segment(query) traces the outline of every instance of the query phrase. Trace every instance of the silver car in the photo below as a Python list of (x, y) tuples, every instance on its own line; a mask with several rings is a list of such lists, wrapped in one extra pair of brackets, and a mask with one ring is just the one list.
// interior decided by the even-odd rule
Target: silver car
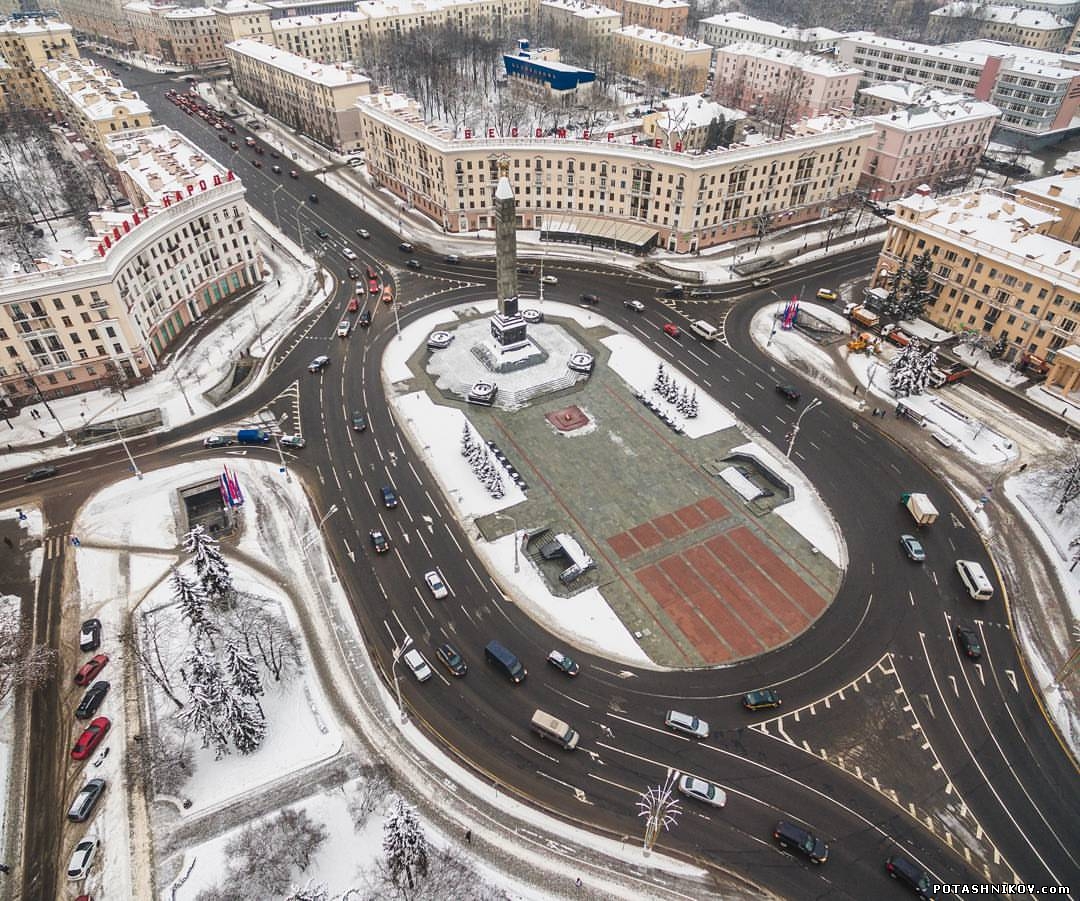
[(403, 659), (418, 681), (422, 683), (426, 681), (432, 677), (432, 672), (428, 663), (420, 651), (414, 648), (409, 650), (404, 654)]
[(678, 783), (679, 790), (687, 796), (717, 807), (724, 807), (726, 803), (726, 793), (718, 786), (712, 783), (684, 773)]
[(67, 874), (70, 881), (82, 881), (88, 874), (101, 841), (96, 838), (88, 838), (78, 843), (70, 859)]
[(708, 723), (694, 716), (672, 710), (667, 712), (665, 720), (665, 725), (674, 731), (698, 738), (705, 739), (709, 734), (709, 727)]

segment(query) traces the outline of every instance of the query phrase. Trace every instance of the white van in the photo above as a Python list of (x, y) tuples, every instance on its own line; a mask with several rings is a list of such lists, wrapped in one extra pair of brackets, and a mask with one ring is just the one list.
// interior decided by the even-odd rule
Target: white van
[(550, 739), (560, 743), (565, 750), (575, 750), (579, 740), (579, 734), (565, 723), (550, 715), (538, 709), (534, 713), (530, 724), (533, 731), (537, 733), (541, 738)]
[(993, 596), (993, 586), (981, 565), (977, 562), (962, 560), (956, 560), (956, 567), (961, 579), (972, 598), (979, 600), (987, 600)]
[(706, 341), (713, 341), (720, 337), (721, 333), (719, 329), (710, 323), (703, 320), (699, 320), (691, 323), (690, 327), (693, 332)]

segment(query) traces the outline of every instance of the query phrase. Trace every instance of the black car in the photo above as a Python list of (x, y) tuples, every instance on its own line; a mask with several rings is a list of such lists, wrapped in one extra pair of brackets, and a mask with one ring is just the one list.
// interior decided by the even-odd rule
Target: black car
[(375, 549), (376, 553), (386, 553), (389, 549), (389, 542), (383, 531), (376, 529), (372, 529), (369, 533), (370, 539)]
[(88, 719), (94, 716), (110, 689), (110, 682), (102, 680), (93, 683), (85, 693), (75, 713), (77, 719)]
[(923, 901), (931, 901), (931, 881), (928, 873), (920, 867), (902, 856), (894, 855), (886, 859), (885, 867), (890, 877), (903, 883), (913, 890)]
[(961, 649), (967, 657), (974, 660), (981, 658), (982, 652), (981, 644), (977, 635), (974, 630), (961, 625), (957, 625), (954, 630), (956, 639)]
[(775, 391), (787, 400), (791, 402), (798, 402), (801, 396), (800, 392), (792, 386), (788, 385), (776, 385)]
[(580, 300), (582, 304), (595, 305), (599, 303), (599, 299), (597, 295), (593, 294), (582, 294)]
[(95, 651), (100, 647), (101, 639), (101, 625), (100, 620), (93, 618), (83, 622), (80, 633), (79, 641), (80, 651), (85, 652)]
[(24, 477), (24, 482), (33, 482), (49, 478), (55, 476), (59, 470), (53, 466), (43, 466), (30, 470)]
[(308, 198), (310, 203), (318, 203), (318, 195), (314, 193), (311, 193)]
[(405, 253), (413, 253), (414, 249), (413, 245), (407, 242), (402, 242), (398, 244), (398, 249)]
[(827, 844), (807, 830), (794, 824), (779, 821), (774, 829), (774, 837), (781, 848), (793, 848), (805, 856), (813, 863), (820, 864), (825, 862), (828, 857), (829, 848)]
[(347, 267), (347, 274), (349, 279), (355, 281), (359, 279), (359, 272), (351, 265)]
[(394, 490), (391, 486), (383, 486), (381, 489), (381, 495), (384, 506), (391, 509), (396, 507), (398, 504), (398, 499)]
[(406, 263), (407, 267), (416, 270), (420, 270), (422, 267), (421, 263), (415, 258), (411, 258)]
[(321, 228), (317, 228), (316, 231), (316, 235), (322, 240), (328, 240), (330, 236), (328, 232)]
[(361, 432), (367, 430), (367, 421), (365, 415), (358, 411), (354, 411), (351, 418), (351, 426), (354, 431)]
[(365, 309), (359, 316), (358, 322), (361, 327), (369, 327), (372, 319), (371, 312)]
[(467, 665), (458, 651), (451, 644), (448, 643), (438, 646), (436, 653), (438, 658), (447, 668), (456, 677), (464, 676), (467, 672)]

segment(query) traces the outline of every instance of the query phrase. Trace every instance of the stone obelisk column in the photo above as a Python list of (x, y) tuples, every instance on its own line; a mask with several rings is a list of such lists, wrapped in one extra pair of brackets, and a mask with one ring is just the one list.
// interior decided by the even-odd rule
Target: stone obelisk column
[(500, 176), (495, 193), (495, 242), (498, 310), (491, 320), (491, 333), (502, 352), (518, 349), (526, 344), (526, 324), (518, 312), (518, 294), (516, 252), (516, 212), (514, 194), (508, 175), (509, 165), (504, 161), (499, 164)]

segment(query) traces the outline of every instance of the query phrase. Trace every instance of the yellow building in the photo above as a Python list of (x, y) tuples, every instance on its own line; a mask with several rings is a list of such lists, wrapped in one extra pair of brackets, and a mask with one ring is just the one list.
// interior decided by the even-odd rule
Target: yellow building
[(635, 25), (676, 35), (685, 34), (689, 16), (689, 4), (683, 0), (604, 0), (610, 6), (621, 14), (624, 26)]
[(493, 195), (499, 160), (509, 163), (520, 227), (558, 235), (558, 240), (642, 249), (658, 245), (677, 252), (687, 252), (753, 235), (764, 214), (779, 226), (815, 220), (828, 213), (838, 199), (853, 194), (873, 127), (842, 119), (812, 120), (805, 129), (782, 141), (764, 141), (698, 154), (657, 147), (601, 132), (536, 138), (534, 128), (521, 135), (497, 136), (492, 128), (482, 135), (456, 134), (425, 123), (414, 100), (384, 92), (360, 99), (361, 127), (369, 175), (375, 184), (391, 191), (452, 233), (494, 227)]
[(271, 26), (271, 8), (251, 0), (228, 0), (224, 4), (212, 7), (217, 20), (218, 31), (223, 44), (247, 38), (273, 43), (273, 34)]
[(1061, 240), (1073, 245), (1080, 246), (1080, 167), (1073, 166), (1060, 173), (1047, 177), (1014, 185), (1012, 189), (1020, 198), (1038, 202), (1053, 209), (1059, 218), (1050, 226), (1048, 233)]
[(140, 52), (152, 56), (165, 59), (166, 50), (169, 40), (169, 30), (164, 15), (180, 7), (170, 3), (155, 3), (138, 0), (125, 5), (124, 9), (133, 42)]
[(1057, 212), (1042, 203), (993, 189), (935, 198), (925, 189), (892, 204), (895, 214), (889, 218), (889, 228), (874, 277), (875, 286), (884, 287), (901, 261), (908, 261), (928, 250), (933, 261), (932, 294), (924, 315), (938, 325), (955, 332), (970, 330), (987, 335), (992, 342), (1004, 338), (1008, 345), (1003, 360), (1011, 361), (1023, 356), (1051, 363), (1056, 352), (1074, 342), (1080, 318), (1080, 250), (1051, 234), (1059, 220)]
[(1022, 8), (1013, 4), (974, 4), (961, 0), (934, 10), (929, 15), (927, 36), (933, 43), (942, 43), (974, 37), (1022, 47), (1052, 51), (1064, 50), (1068, 45), (1073, 33), (1073, 22), (1044, 9)]
[(9, 107), (47, 110), (53, 108), (53, 93), (40, 68), (46, 63), (70, 56), (79, 57), (71, 26), (64, 22), (43, 18), (33, 19), (6, 20), (0, 24), (0, 54), (8, 65), (4, 76)]
[(225, 58), (224, 47), (218, 27), (218, 19), (214, 11), (205, 7), (176, 8), (164, 15), (168, 34), (167, 52), (162, 56), (165, 60), (197, 68), (222, 62)]
[(655, 81), (680, 94), (699, 92), (706, 86), (713, 49), (710, 45), (691, 39), (634, 25), (623, 27), (614, 33), (613, 39), (620, 70), (636, 78)]
[(63, 19), (70, 24), (75, 33), (118, 47), (135, 48), (134, 40), (124, 7), (126, 0), (57, 0)]

